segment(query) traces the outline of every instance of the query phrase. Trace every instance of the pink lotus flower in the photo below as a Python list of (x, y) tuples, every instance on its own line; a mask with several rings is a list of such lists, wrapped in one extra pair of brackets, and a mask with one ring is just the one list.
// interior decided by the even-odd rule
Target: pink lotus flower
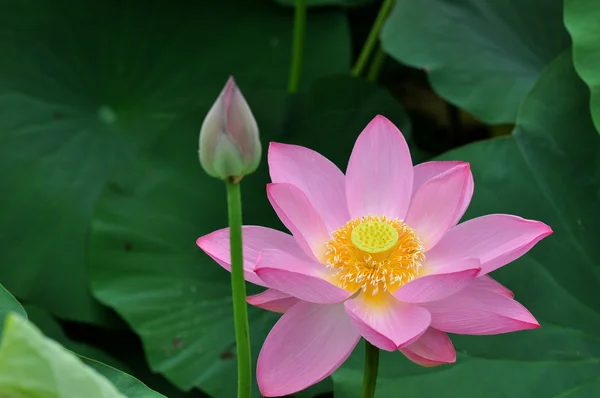
[[(248, 298), (249, 303), (268, 310), (284, 313), (268, 336), (259, 355), (257, 373), (259, 387), (264, 396), (281, 396), (299, 391), (327, 377), (345, 361), (361, 337), (383, 350), (401, 352), (418, 365), (429, 366), (455, 362), (456, 353), (446, 333), (487, 335), (537, 328), (539, 324), (526, 308), (513, 299), (513, 293), (486, 274), (520, 257), (553, 231), (545, 224), (510, 215), (496, 214), (473, 219), (457, 225), (471, 200), (474, 184), (468, 163), (435, 161), (413, 166), (407, 145), (400, 131), (386, 118), (378, 115), (365, 129), (356, 141), (345, 176), (332, 162), (313, 151), (299, 146), (271, 143), (269, 150), (269, 164), (272, 183), (267, 186), (267, 195), (278, 216), (293, 235), (258, 226), (246, 226), (243, 231), (245, 280), (269, 288), (265, 292)], [(198, 239), (197, 244), (224, 268), (230, 269), (229, 229), (221, 229)]]

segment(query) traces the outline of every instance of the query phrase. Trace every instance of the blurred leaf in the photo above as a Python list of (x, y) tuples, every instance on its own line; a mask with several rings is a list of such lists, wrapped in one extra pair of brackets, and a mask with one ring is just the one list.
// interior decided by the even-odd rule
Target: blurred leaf
[[(113, 322), (107, 311), (96, 303), (89, 294), (85, 265), (87, 236), (93, 206), (109, 175), (121, 172), (166, 134), (180, 134), (172, 128), (193, 111), (195, 115), (193, 131), (198, 131), (202, 118), (219, 93), (229, 74), (234, 74), (245, 93), (255, 88), (252, 100), (261, 101), (261, 96), (284, 92), (287, 83), (293, 16), (282, 12), (275, 4), (261, 0), (173, 2), (162, 0), (127, 2), (112, 0), (87, 4), (73, 0), (28, 0), (4, 5), (0, 17), (0, 160), (2, 202), (0, 219), (5, 226), (0, 233), (0, 264), (0, 280), (16, 295), (67, 319), (105, 324)], [(303, 84), (308, 84), (323, 74), (348, 71), (350, 65), (350, 47), (347, 21), (342, 11), (324, 10), (310, 18), (307, 33)], [(191, 154), (196, 152), (197, 139), (190, 136), (186, 146)]]
[[(600, 281), (600, 249), (596, 238), (600, 235), (599, 181), (600, 175), (600, 138), (594, 129), (588, 110), (589, 92), (573, 70), (570, 52), (566, 52), (547, 67), (523, 102), (514, 135), (485, 141), (460, 148), (445, 155), (443, 160), (456, 159), (470, 161), (475, 180), (475, 194), (466, 218), (492, 213), (507, 213), (544, 221), (553, 228), (554, 234), (542, 241), (526, 256), (494, 273), (496, 277), (514, 292), (517, 299), (530, 309), (542, 325), (541, 329), (495, 336), (452, 336), (459, 353), (456, 365), (427, 368), (412, 364), (399, 353), (382, 354), (381, 373), (377, 390), (380, 397), (395, 396), (399, 390), (404, 396), (439, 397), (481, 397), (484, 390), (487, 397), (594, 397), (600, 389), (600, 303), (598, 296)], [(340, 397), (356, 397), (361, 377), (363, 352), (360, 346), (348, 362), (333, 376), (336, 394)]]
[(98, 361), (106, 365), (112, 366), (124, 371), (130, 372), (129, 368), (117, 360), (100, 349), (90, 345), (71, 340), (64, 332), (60, 324), (46, 311), (38, 307), (30, 305), (25, 306), (29, 321), (39, 328), (44, 335), (49, 338), (60, 344), (67, 349), (83, 357)]
[[(196, 390), (189, 393), (185, 393), (179, 390), (159, 375), (151, 373), (142, 351), (137, 345), (132, 344), (131, 339), (124, 339), (122, 335), (125, 331), (104, 330), (97, 328), (99, 333), (109, 333), (106, 337), (113, 347), (107, 347), (104, 341), (94, 340), (95, 344), (100, 344), (107, 352), (93, 345), (73, 340), (66, 335), (61, 326), (50, 314), (36, 306), (26, 305), (25, 307), (30, 321), (42, 331), (46, 337), (50, 338), (81, 357), (84, 362), (109, 379), (122, 392), (128, 395), (127, 386), (135, 387), (141, 391), (143, 387), (142, 381), (154, 390), (159, 391), (170, 398), (206, 397)], [(73, 334), (72, 328), (69, 333), (76, 338), (83, 338), (87, 341), (94, 338), (87, 335), (81, 337), (81, 332)], [(148, 395), (149, 397), (162, 396), (158, 395)], [(148, 394), (157, 394), (152, 391)]]
[(381, 34), (383, 50), (400, 62), (427, 70), (433, 88), (450, 102), (466, 110), (487, 123), (494, 124), (515, 122), (520, 102), (536, 80), (542, 68), (568, 46), (569, 39), (562, 23), (562, 0), (533, 0), (523, 1), (501, 0), (489, 1), (467, 0), (421, 0), (417, 1), (398, 1), (385, 24)]
[(125, 397), (106, 379), (83, 364), (80, 359), (51, 340), (44, 337), (38, 329), (26, 320), (18, 315), (11, 313), (6, 319), (0, 352), (0, 393), (9, 398), (29, 397), (44, 398), (114, 398)]
[[(185, 390), (196, 386), (217, 398), (228, 398), (235, 395), (236, 368), (229, 274), (196, 247), (195, 239), (227, 224), (225, 197), (225, 188), (221, 182), (204, 175), (197, 161), (195, 149), (190, 147), (190, 142), (195, 142), (198, 120), (190, 119), (188, 124), (177, 126), (178, 133), (158, 143), (149, 160), (141, 161), (136, 169), (120, 174), (102, 195), (95, 212), (90, 249), (93, 289), (99, 299), (116, 310), (142, 338), (151, 367)], [(341, 77), (321, 80), (307, 95), (307, 101), (289, 99), (290, 119), (274, 111), (275, 105), (282, 102), (280, 97), (264, 98), (253, 107), (265, 144), (274, 139), (295, 143), (310, 142), (328, 155), (336, 154), (338, 160), (348, 157), (355, 138), (376, 113), (372, 103), (378, 104), (377, 109), (393, 111), (393, 120), (401, 126), (408, 126), (401, 108), (386, 91), (372, 84), (355, 79)], [(265, 185), (269, 180), (265, 158), (258, 171), (242, 181), (244, 224), (282, 228), (266, 198)], [(277, 316), (262, 310), (250, 308), (252, 348), (255, 359), (266, 336)], [(294, 120), (306, 120), (296, 126)], [(249, 293), (258, 291), (252, 286)]]
[(86, 365), (92, 368), (105, 377), (122, 393), (131, 398), (167, 398), (163, 395), (150, 389), (138, 380), (135, 378), (117, 369), (94, 360), (83, 358)]
[[(309, 7), (338, 6), (349, 7), (354, 7), (374, 2), (376, 0), (305, 0), (308, 8)], [(297, 0), (273, 0), (282, 5), (293, 7), (295, 6)]]
[[(27, 318), (27, 314), (19, 302), (0, 284), (0, 324), (3, 324), (6, 316), (11, 312), (16, 313), (26, 318)], [(0, 339), (2, 336), (2, 332), (0, 329)]]
[(595, 123), (596, 129), (600, 133), (600, 14), (600, 3), (596, 0), (565, 0), (564, 18), (566, 27), (570, 34), (573, 42), (573, 55), (575, 68), (581, 77), (588, 85), (592, 91), (591, 104), (592, 117)]

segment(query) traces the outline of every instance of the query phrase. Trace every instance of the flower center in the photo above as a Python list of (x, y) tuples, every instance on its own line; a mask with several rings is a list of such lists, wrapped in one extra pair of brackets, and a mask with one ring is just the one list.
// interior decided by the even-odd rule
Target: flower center
[(389, 250), (398, 242), (399, 236), (399, 232), (391, 225), (385, 222), (376, 221), (372, 222), (364, 222), (355, 227), (352, 231), (351, 236), (351, 240), (355, 247), (365, 252), (371, 253), (373, 254)]
[(327, 266), (334, 271), (334, 280), (338, 286), (349, 291), (356, 291), (360, 289), (365, 293), (373, 296), (388, 291), (392, 293), (402, 286), (416, 277), (420, 267), (425, 258), (423, 245), (413, 230), (401, 221), (396, 219), (390, 219), (384, 216), (367, 216), (351, 220), (332, 234), (332, 238), (326, 244), (326, 250), (325, 254)]

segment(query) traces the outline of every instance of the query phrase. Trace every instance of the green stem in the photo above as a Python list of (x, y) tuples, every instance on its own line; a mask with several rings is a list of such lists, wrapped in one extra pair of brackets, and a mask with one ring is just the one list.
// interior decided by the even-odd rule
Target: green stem
[(371, 63), (367, 76), (367, 80), (371, 82), (375, 82), (378, 77), (386, 57), (386, 55), (381, 48), (381, 46), (379, 46), (375, 55)]
[(371, 344), (365, 340), (365, 364), (364, 373), (362, 394), (362, 398), (373, 398), (375, 393), (378, 369), (379, 365), (379, 349)]
[(353, 76), (357, 77), (361, 75), (367, 64), (371, 54), (374, 48), (377, 43), (379, 34), (385, 20), (395, 0), (384, 0), (382, 5), (365, 43), (362, 49), (358, 59), (351, 72)]
[(307, 13), (306, 0), (296, 0), (295, 11), (295, 15), (293, 35), (293, 39), (292, 60), (289, 79), (288, 90), (291, 94), (297, 92), (299, 88), (302, 68), (302, 61), (303, 55), (306, 24), (306, 17)]
[(243, 266), (242, 229), (242, 216), (240, 186), (239, 182), (226, 182), (227, 188), (228, 215), (229, 219), (230, 235), (231, 270), (231, 281), (233, 301), (234, 323), (235, 327), (238, 370), (238, 398), (250, 398), (252, 391), (252, 375), (249, 333), (245, 286)]

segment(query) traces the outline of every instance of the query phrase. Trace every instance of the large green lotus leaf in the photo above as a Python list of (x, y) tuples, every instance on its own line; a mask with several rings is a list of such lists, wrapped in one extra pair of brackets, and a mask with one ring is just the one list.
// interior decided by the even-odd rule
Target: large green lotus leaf
[[(0, 170), (0, 190), (3, 194), (0, 219), (5, 227), (0, 233), (0, 279), (16, 296), (37, 304), (64, 318), (88, 322), (109, 323), (108, 313), (94, 301), (89, 293), (85, 264), (86, 241), (94, 203), (110, 174), (120, 173), (166, 134), (178, 134), (173, 128), (193, 110), (198, 116), (205, 114), (230, 74), (235, 75), (248, 98), (256, 101), (284, 90), (287, 84), (293, 17), (274, 4), (260, 0), (208, 0), (173, 3), (165, 0), (137, 2), (107, 1), (87, 3), (71, 0), (30, 0), (3, 5), (0, 20)], [(302, 84), (308, 84), (323, 74), (348, 70), (350, 54), (348, 27), (343, 11), (325, 10), (309, 18)]]
[(166, 398), (165, 396), (149, 388), (137, 379), (128, 374), (117, 369), (99, 362), (91, 359), (83, 358), (86, 365), (92, 368), (109, 380), (117, 389), (127, 397), (132, 398)]
[(564, 19), (565, 25), (571, 36), (573, 43), (573, 53), (575, 68), (583, 80), (587, 83), (591, 90), (591, 107), (592, 115), (597, 131), (600, 132), (600, 22), (600, 3), (595, 0), (565, 0)]
[[(5, 317), (11, 312), (17, 313), (24, 317), (28, 317), (25, 311), (21, 305), (14, 297), (11, 293), (6, 290), (1, 284), (0, 287), (0, 324), (3, 324)], [(0, 339), (2, 336), (2, 332), (0, 329)]]
[(515, 121), (519, 104), (532, 85), (545, 65), (568, 46), (569, 39), (562, 23), (562, 0), (527, 0), (523, 1), (503, 0), (486, 1), (474, 0), (420, 0), (416, 1), (398, 1), (386, 22), (381, 33), (381, 40), (384, 51), (399, 61), (426, 70), (433, 88), (443, 97), (488, 123), (497, 124)]
[[(36, 326), (48, 337), (79, 356), (85, 364), (93, 368), (108, 379), (122, 392), (130, 397), (148, 397), (152, 398), (163, 396), (145, 387), (137, 378), (149, 383), (153, 389), (160, 391), (170, 398), (181, 398), (194, 396), (196, 398), (202, 397), (197, 390), (189, 393), (185, 393), (177, 389), (160, 376), (151, 373), (147, 366), (143, 353), (138, 354), (138, 349), (133, 350), (127, 346), (127, 352), (119, 352), (119, 360), (96, 347), (70, 339), (65, 333), (59, 323), (47, 312), (38, 307), (30, 305), (24, 305), (29, 320)], [(115, 348), (122, 350), (123, 343), (119, 342)]]
[[(4, 336), (0, 348), (0, 396), (8, 398), (93, 398), (97, 397), (116, 398), (120, 397), (139, 398), (158, 398), (164, 396), (150, 389), (133, 377), (121, 371), (92, 359), (77, 356), (43, 335), (37, 327), (15, 313), (10, 313), (5, 324)], [(49, 318), (42, 321), (44, 325), (60, 329), (59, 325), (50, 325)], [(40, 311), (30, 307), (36, 313), (35, 318), (40, 319)], [(68, 341), (60, 331), (60, 337)]]
[(51, 314), (37, 306), (29, 305), (24, 306), (27, 313), (28, 320), (32, 323), (48, 338), (58, 343), (70, 351), (82, 357), (91, 359), (127, 372), (132, 371), (124, 364), (100, 349), (90, 345), (71, 340), (65, 333), (61, 326)]
[[(137, 170), (124, 173), (108, 187), (100, 199), (95, 213), (91, 241), (92, 288), (99, 299), (116, 310), (142, 338), (150, 365), (184, 390), (196, 386), (217, 398), (228, 398), (235, 395), (236, 368), (229, 274), (196, 247), (196, 238), (226, 225), (225, 188), (221, 182), (203, 175), (196, 157), (196, 129), (202, 118), (195, 117), (177, 127), (177, 133), (159, 143), (147, 161), (139, 163)], [(374, 85), (355, 79), (340, 77), (322, 80), (307, 95), (322, 113), (310, 114), (314, 106), (305, 107), (306, 102), (289, 101), (294, 111), (294, 119), (276, 115), (273, 110), (280, 99), (257, 101), (254, 109), (265, 146), (272, 140), (300, 143), (304, 141), (320, 142), (318, 150), (345, 152), (365, 125), (376, 114), (362, 109), (372, 109), (369, 98), (394, 113), (389, 116), (400, 125), (406, 126), (405, 113), (386, 91)], [(244, 224), (281, 227), (266, 197), (265, 184), (269, 181), (266, 158), (256, 172), (242, 181)], [(264, 311), (250, 307), (250, 325), (253, 355), (255, 359), (267, 333), (277, 317)], [(292, 131), (288, 130), (302, 108), (311, 124), (305, 124), (306, 129)], [(280, 122), (270, 124), (274, 117)]]
[(366, 125), (378, 114), (388, 117), (403, 133), (409, 144), (414, 162), (420, 162), (431, 155), (417, 148), (412, 139), (410, 119), (405, 111), (387, 90), (380, 88), (369, 82), (346, 75), (338, 75), (321, 79), (310, 91), (295, 96), (289, 110), (285, 123), (284, 134), (281, 139), (299, 145), (303, 145), (319, 152), (336, 164), (341, 170), (345, 170), (348, 160), (356, 139)]
[[(459, 353), (456, 364), (429, 369), (411, 363), (399, 353), (383, 353), (381, 366), (382, 372), (377, 391), (379, 397), (396, 396), (445, 397), (494, 397), (596, 397), (600, 388), (600, 252), (597, 240), (600, 233), (599, 181), (600, 173), (600, 139), (589, 116), (589, 91), (573, 70), (571, 54), (567, 51), (547, 67), (522, 104), (516, 130), (512, 136), (480, 142), (458, 149), (443, 156), (443, 160), (456, 159), (470, 161), (475, 180), (475, 192), (467, 219), (489, 213), (508, 213), (544, 221), (553, 228), (554, 234), (540, 242), (528, 255), (494, 273), (495, 277), (514, 291), (516, 298), (529, 308), (541, 324), (541, 329), (496, 336), (451, 336)], [(348, 362), (333, 376), (336, 394), (340, 397), (356, 397), (362, 372), (363, 352), (360, 347)]]
[(16, 398), (126, 398), (107, 379), (88, 367), (75, 355), (53, 341), (45, 337), (34, 325), (15, 313), (10, 313), (6, 318), (2, 340), (0, 347), (0, 393), (3, 397)]

